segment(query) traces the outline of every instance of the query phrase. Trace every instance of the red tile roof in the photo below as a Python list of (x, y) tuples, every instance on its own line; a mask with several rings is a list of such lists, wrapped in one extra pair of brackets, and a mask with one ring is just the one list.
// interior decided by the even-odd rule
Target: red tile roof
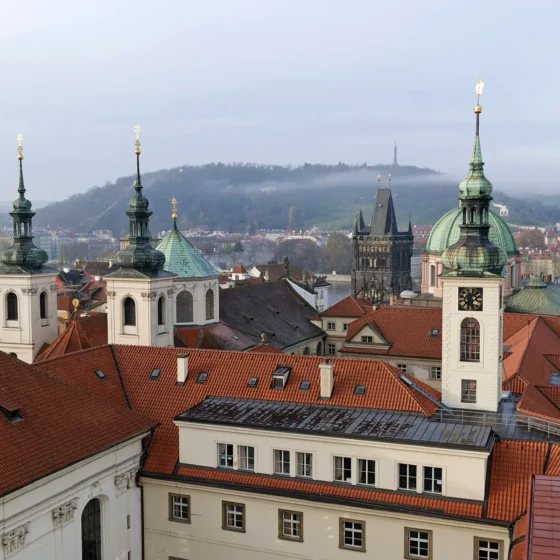
[(530, 506), (526, 548), (528, 552), (528, 557), (532, 560), (551, 560), (560, 558), (560, 478), (550, 476), (536, 475), (532, 481), (532, 492)]
[(244, 266), (240, 263), (233, 269), (232, 273), (242, 274), (247, 274), (247, 271)]
[(545, 396), (541, 390), (533, 385), (527, 385), (517, 406), (517, 410), (522, 413), (535, 417), (541, 418), (555, 422), (560, 422), (560, 410)]
[(363, 299), (352, 296), (348, 296), (319, 314), (320, 317), (349, 317), (358, 318), (362, 317), (372, 310), (373, 308), (372, 304)]
[(303, 494), (342, 497), (351, 499), (366, 500), (372, 504), (376, 502), (386, 504), (404, 505), (454, 516), (462, 516), (479, 518), (482, 514), (482, 504), (477, 502), (429, 497), (418, 495), (369, 489), (361, 487), (341, 486), (313, 481), (305, 481), (288, 478), (278, 478), (255, 474), (243, 473), (236, 471), (226, 471), (186, 466), (180, 466), (177, 473), (179, 475), (195, 481), (218, 481), (239, 486), (245, 485), (251, 488), (260, 488), (264, 490), (272, 488)]
[[(111, 447), (130, 438), (143, 433), (155, 426), (155, 422), (123, 406), (115, 406), (105, 400), (93, 396), (84, 389), (69, 384), (42, 371), (39, 366), (31, 366), (11, 357), (0, 352), (0, 386), (3, 397), (13, 403), (19, 403), (22, 421), (12, 422), (0, 415), (0, 438), (2, 445), (0, 456), (0, 496), (5, 494)], [(96, 377), (92, 369), (88, 368), (88, 373), (100, 385), (107, 382)]]

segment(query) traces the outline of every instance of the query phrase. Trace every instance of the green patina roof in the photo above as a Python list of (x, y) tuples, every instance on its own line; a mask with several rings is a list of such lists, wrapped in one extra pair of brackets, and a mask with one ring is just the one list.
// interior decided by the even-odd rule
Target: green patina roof
[[(453, 245), (459, 241), (461, 232), (459, 227), (462, 221), (462, 211), (460, 206), (451, 210), (438, 220), (431, 232), (426, 247), (426, 252), (434, 254), (442, 254), (444, 250)], [(513, 255), (517, 253), (517, 247), (512, 233), (506, 222), (498, 215), (490, 210), (489, 212), (488, 219), (490, 225), (489, 236), (491, 242), (501, 248), (509, 255)]]
[(532, 277), (524, 288), (506, 299), (506, 310), (510, 312), (549, 315), (560, 315), (560, 292), (548, 286), (537, 277)]
[(175, 223), (173, 229), (158, 245), (157, 250), (162, 252), (165, 256), (165, 260), (164, 269), (169, 272), (175, 273), (178, 277), (189, 278), (216, 277), (220, 274), (199, 252), (178, 230)]
[(460, 198), (463, 200), (470, 199), (480, 199), (482, 198), (491, 199), (492, 189), (493, 191), (492, 183), (485, 177), (483, 169), (484, 165), (482, 159), (480, 143), (480, 138), (477, 133), (475, 140), (469, 173), (465, 179), (459, 185)]

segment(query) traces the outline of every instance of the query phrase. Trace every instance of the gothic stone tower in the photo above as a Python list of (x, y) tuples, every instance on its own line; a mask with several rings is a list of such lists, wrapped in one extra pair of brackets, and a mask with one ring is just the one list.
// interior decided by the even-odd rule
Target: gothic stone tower
[(391, 189), (378, 189), (370, 226), (366, 226), (363, 217), (361, 207), (358, 213), (352, 239), (353, 253), (352, 280), (352, 295), (362, 297), (376, 303), (386, 301), (391, 294), (399, 294), (404, 290), (411, 289), (411, 259), (413, 248), (413, 239), (412, 228), (410, 220), (408, 230), (403, 232), (398, 230), (394, 208)]

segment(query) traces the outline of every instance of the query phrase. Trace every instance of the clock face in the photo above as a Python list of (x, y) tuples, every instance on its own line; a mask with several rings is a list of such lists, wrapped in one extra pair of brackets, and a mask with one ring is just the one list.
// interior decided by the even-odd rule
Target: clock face
[(464, 311), (482, 311), (483, 307), (483, 288), (473, 288), (469, 287), (467, 288), (459, 288), (458, 293), (458, 309)]

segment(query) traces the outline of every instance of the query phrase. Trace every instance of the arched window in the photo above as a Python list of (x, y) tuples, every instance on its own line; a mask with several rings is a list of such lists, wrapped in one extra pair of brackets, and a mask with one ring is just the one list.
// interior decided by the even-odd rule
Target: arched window
[(435, 286), (436, 276), (436, 269), (435, 265), (430, 265), (430, 285), (431, 287)]
[(42, 319), (46, 319), (47, 317), (47, 296), (46, 292), (42, 292), (40, 295), (39, 303), (40, 307), (40, 318)]
[(101, 560), (101, 505), (99, 499), (92, 499), (86, 505), (82, 513), (81, 519), (82, 541), (82, 560)]
[(214, 292), (212, 289), (208, 289), (206, 293), (206, 320), (214, 319), (215, 314), (214, 313)]
[(163, 295), (159, 297), (158, 302), (158, 325), (164, 325), (165, 323), (165, 298)]
[(470, 211), (471, 216), (470, 219), (470, 223), (473, 224), (476, 222), (476, 212), (475, 208), (471, 208), (471, 213)]
[(9, 292), (6, 297), (7, 313), (7, 321), (18, 321), (18, 300), (17, 295), (13, 292)]
[(183, 291), (178, 294), (177, 299), (177, 323), (190, 323), (194, 321), (193, 314), (193, 297), (191, 293), (187, 291)]
[(310, 351), (309, 347), (306, 346), (303, 351), (303, 354), (306, 355), (310, 355)]
[(323, 352), (323, 346), (321, 341), (317, 343), (316, 354), (318, 356), (322, 356)]
[(136, 326), (136, 310), (135, 301), (130, 297), (126, 297), (123, 302), (124, 320), (124, 325), (129, 326)]
[(460, 360), (468, 362), (480, 362), (480, 326), (477, 320), (473, 318), (465, 318), (461, 324)]
[(463, 224), (466, 224), (467, 222), (467, 211), (466, 207), (463, 207), (462, 211), (463, 217)]

